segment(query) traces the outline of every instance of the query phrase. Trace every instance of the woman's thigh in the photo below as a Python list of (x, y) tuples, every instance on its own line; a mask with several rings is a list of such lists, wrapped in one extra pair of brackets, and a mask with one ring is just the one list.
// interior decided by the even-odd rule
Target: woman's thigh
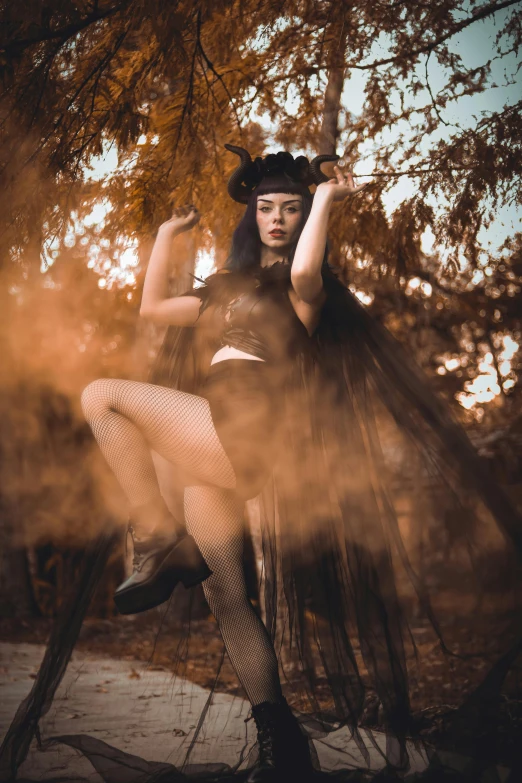
[(136, 425), (151, 448), (171, 463), (178, 465), (200, 481), (231, 490), (236, 487), (236, 477), (232, 466), (215, 430), (208, 400), (199, 396), (152, 384), (116, 379), (101, 379), (90, 384), (83, 393), (82, 402), (88, 421), (116, 411)]

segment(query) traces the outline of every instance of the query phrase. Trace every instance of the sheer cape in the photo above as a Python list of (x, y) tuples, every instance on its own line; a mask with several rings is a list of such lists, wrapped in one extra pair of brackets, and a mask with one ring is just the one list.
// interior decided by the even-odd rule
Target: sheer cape
[[(288, 676), (287, 699), (298, 703), (303, 728), (316, 739), (347, 725), (366, 763), (375, 723), (386, 735), (387, 774), (410, 780), (480, 780), (496, 761), (494, 726), (506, 677), (513, 677), (521, 649), (519, 585), (522, 550), (522, 518), (443, 401), (434, 394), (424, 373), (388, 330), (377, 322), (330, 270), (323, 275), (327, 297), (318, 327), (294, 360), (280, 401), (284, 408), (279, 457), (271, 477), (253, 506), (259, 524), (262, 559), (261, 601), (267, 626)], [(94, 542), (86, 555), (84, 575), (55, 623), (45, 658), (29, 697), (22, 703), (2, 747), (0, 780), (9, 780), (25, 757), (42, 715), (48, 711), (75, 644), (78, 632), (112, 545), (110, 534)], [(439, 753), (422, 739), (422, 711), (411, 702), (422, 669), (417, 630), (429, 627), (442, 656), (458, 661), (485, 655), (488, 666), (479, 685), (467, 691), (451, 709), (447, 722), (447, 745), (467, 759), (460, 774), (446, 768)], [(191, 753), (212, 700), (211, 693), (192, 736), (184, 768), (147, 762), (87, 736), (57, 737), (47, 741), (71, 745), (86, 755), (107, 783), (167, 780), (245, 780), (245, 773), (218, 763), (203, 767), (191, 761)], [(169, 327), (149, 380), (197, 394), (215, 343), (201, 329)], [(220, 307), (241, 284), (240, 275), (214, 274), (201, 288), (186, 292), (202, 298), (202, 312)], [(495, 632), (494, 650), (473, 638), (453, 648), (450, 630), (470, 614)], [(278, 264), (257, 273), (265, 285), (288, 286), (289, 266)], [(424, 772), (408, 772), (407, 740), (425, 752), (428, 762)], [(326, 775), (339, 780), (387, 778), (348, 766)], [(520, 774), (522, 760), (515, 758), (512, 775)]]

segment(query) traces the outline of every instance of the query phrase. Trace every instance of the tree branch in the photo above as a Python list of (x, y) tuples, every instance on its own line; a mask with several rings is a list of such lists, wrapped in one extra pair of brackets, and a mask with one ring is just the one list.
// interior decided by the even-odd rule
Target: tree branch
[(431, 54), (431, 49), (427, 55), (425, 63), (425, 75), (427, 88), (432, 102), (432, 106), (440, 122), (449, 128), (450, 124), (445, 120), (444, 120), (440, 113), (439, 107), (437, 105), (431, 87), (429, 80), (428, 65)]
[(442, 35), (433, 41), (425, 44), (411, 51), (405, 55), (394, 56), (374, 61), (365, 65), (359, 65), (348, 62), (348, 67), (357, 70), (370, 70), (385, 65), (402, 62), (408, 59), (412, 59), (420, 54), (430, 52), (439, 45), (475, 22), (485, 18), (494, 13), (521, 2), (521, 0), (506, 0), (501, 3), (492, 3), (484, 7), (476, 13), (464, 20), (458, 23), (453, 29)]
[(212, 72), (216, 78), (223, 87), (227, 95), (230, 104), (234, 112), (239, 130), (241, 131), (241, 122), (237, 110), (235, 102), (228, 89), (221, 75), (216, 70), (213, 64), (208, 57), (203, 47), (201, 40), (201, 26), (199, 22), (197, 30), (197, 41), (200, 53), (204, 60), (207, 66)]
[(4, 52), (9, 55), (15, 55), (32, 45), (61, 38), (60, 46), (79, 32), (93, 24), (114, 14), (121, 10), (128, 2), (123, 2), (120, 4), (112, 7), (102, 12), (93, 12), (80, 21), (69, 25), (54, 31), (48, 30), (45, 34), (37, 35), (24, 39), (12, 41), (5, 45), (0, 47), (0, 52)]

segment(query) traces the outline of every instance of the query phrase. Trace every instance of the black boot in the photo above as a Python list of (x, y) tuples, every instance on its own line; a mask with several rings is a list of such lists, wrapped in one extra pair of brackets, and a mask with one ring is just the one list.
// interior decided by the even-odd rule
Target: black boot
[(163, 535), (152, 535), (143, 540), (138, 539), (130, 523), (129, 530), (133, 539), (134, 550), (133, 565), (134, 569), (132, 575), (123, 582), (114, 593), (114, 600), (120, 613), (131, 614), (142, 612), (159, 605), (169, 599), (177, 583), (181, 581), (186, 588), (194, 586), (210, 576), (212, 572), (208, 567), (193, 537), (182, 531), (170, 536)]
[(299, 726), (298, 722), (284, 698), (279, 703), (264, 702), (251, 708), (258, 734), (259, 757), (258, 763), (247, 779), (247, 783), (284, 783), (295, 780), (304, 783), (313, 779), (314, 771), (310, 755), (309, 742)]

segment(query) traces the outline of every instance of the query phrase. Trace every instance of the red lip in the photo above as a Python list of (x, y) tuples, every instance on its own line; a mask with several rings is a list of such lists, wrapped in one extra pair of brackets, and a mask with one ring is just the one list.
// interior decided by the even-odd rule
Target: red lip
[(272, 231), (268, 233), (273, 236), (284, 236), (285, 234), (285, 232), (279, 231)]

